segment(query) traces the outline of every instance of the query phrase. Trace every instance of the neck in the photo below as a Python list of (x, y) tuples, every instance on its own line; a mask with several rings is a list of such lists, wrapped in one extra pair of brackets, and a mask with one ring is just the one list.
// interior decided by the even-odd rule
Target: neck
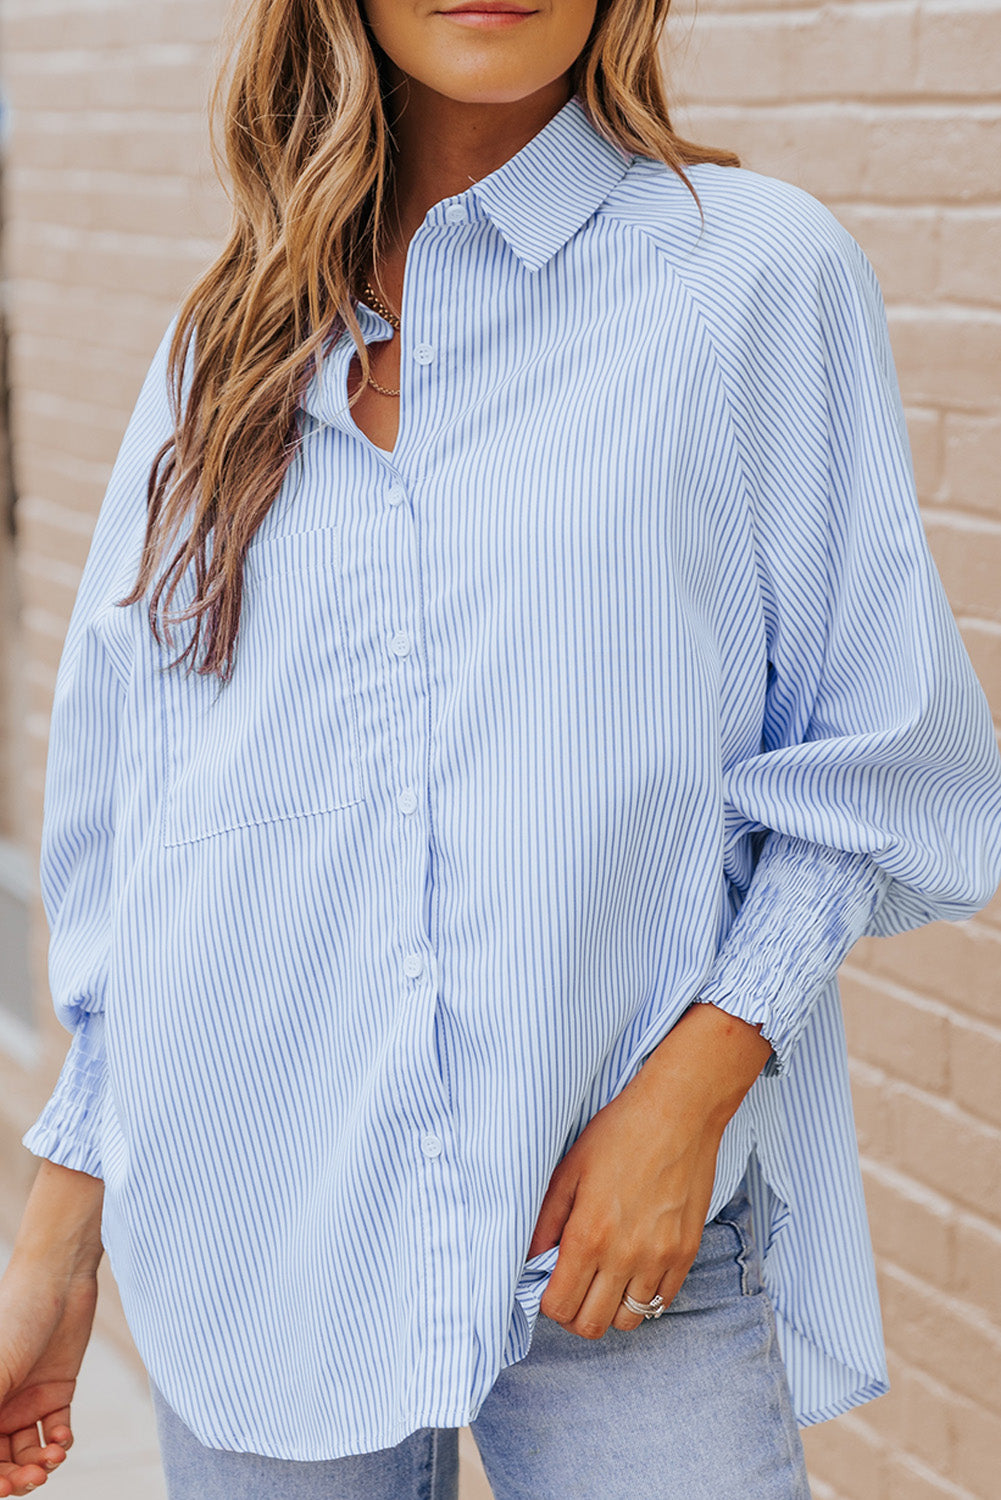
[(409, 242), (430, 208), (445, 198), (462, 192), (501, 166), (527, 144), (569, 100), (569, 82), (565, 74), (527, 98), (499, 103), (469, 102), (448, 98), (405, 74), (387, 59), (392, 101), (401, 101), (390, 121), (394, 142), (395, 205), (389, 210), (394, 244), (402, 263)]

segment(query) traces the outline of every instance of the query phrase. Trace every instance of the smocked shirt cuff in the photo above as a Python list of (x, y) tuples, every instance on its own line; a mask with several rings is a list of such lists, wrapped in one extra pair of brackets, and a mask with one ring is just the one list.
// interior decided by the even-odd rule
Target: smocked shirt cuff
[(696, 998), (696, 1003), (710, 1003), (741, 1019), (757, 1025), (774, 1050), (762, 1070), (766, 1074), (785, 1074), (816, 1000), (858, 938), (865, 933), (889, 885), (889, 877), (868, 855), (832, 849), (772, 831), (764, 842), (747, 895), (720, 950), (708, 980)]
[(82, 1013), (54, 1089), (38, 1118), (22, 1138), (22, 1144), (34, 1154), (97, 1177), (103, 1176), (98, 1140), (100, 1109), (106, 1078), (103, 1011)]

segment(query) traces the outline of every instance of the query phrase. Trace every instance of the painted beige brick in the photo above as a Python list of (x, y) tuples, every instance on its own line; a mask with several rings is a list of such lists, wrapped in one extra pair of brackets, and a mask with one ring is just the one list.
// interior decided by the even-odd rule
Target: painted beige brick
[(121, 434), (117, 415), (102, 407), (88, 406), (86, 402), (55, 398), (49, 393), (34, 393), (22, 402), (20, 426), (22, 440), (72, 460), (78, 456), (88, 463), (102, 463), (109, 452), (116, 451)]
[(48, 666), (39, 660), (32, 660), (25, 664), (23, 677), (27, 712), (48, 719), (51, 712), (55, 678)]
[(95, 6), (84, 4), (45, 5), (38, 0), (5, 0), (5, 42), (8, 48), (21, 52), (63, 53), (76, 50), (91, 53), (175, 41), (215, 46), (224, 7), (218, 0), (172, 0), (168, 3), (138, 3), (134, 0), (113, 0), (99, 7), (99, 23), (95, 17)]
[(1001, 1126), (1001, 1031), (995, 1026), (954, 1017), (949, 1023), (949, 1095), (959, 1106), (991, 1124)]
[(955, 1486), (952, 1482), (905, 1455), (890, 1454), (887, 1463), (887, 1500), (976, 1500), (969, 1491)]
[(864, 1420), (852, 1413), (839, 1418), (836, 1426), (830, 1423), (818, 1424), (803, 1431), (802, 1435), (804, 1447), (811, 1470), (840, 1493), (848, 1495), (863, 1494), (874, 1500), (884, 1500), (886, 1492), (885, 1450), (877, 1435)]
[(943, 217), (941, 227), (941, 251), (939, 293), (943, 298), (996, 307), (1001, 304), (1001, 209), (997, 204), (964, 210), (955, 208)]
[(961, 1493), (974, 1495), (979, 1500), (995, 1500), (998, 1456), (1001, 1451), (998, 1418), (905, 1361), (891, 1350), (888, 1359), (892, 1395), (869, 1404), (864, 1408), (867, 1426), (878, 1434), (888, 1454), (908, 1453), (923, 1476), (932, 1475), (932, 1482), (956, 1486)]
[(901, 388), (904, 399), (924, 405), (958, 406), (966, 404), (982, 411), (988, 404), (1001, 402), (1001, 317), (989, 311), (942, 305), (932, 310), (909, 305), (890, 309), (888, 319), (895, 358), (901, 366)]
[(701, 104), (676, 112), (679, 128), (692, 139), (737, 150), (745, 167), (797, 183), (831, 206), (843, 199), (855, 201), (861, 196), (866, 164), (871, 147), (869, 122), (863, 111), (846, 106), (808, 105), (748, 109), (735, 105)]
[[(933, 1470), (949, 1474), (954, 1463), (954, 1437), (950, 1419), (951, 1406), (955, 1399), (946, 1386), (892, 1354), (887, 1360), (894, 1400), (886, 1399), (870, 1404), (868, 1421), (890, 1439), (889, 1447), (908, 1452)], [(893, 1421), (884, 1428), (880, 1423), (892, 1414)]]
[(23, 56), (38, 55), (71, 58), (74, 53), (79, 57), (101, 55), (115, 49), (151, 43), (158, 39), (161, 7), (156, 5), (110, 4), (101, 6), (99, 25), (95, 24), (94, 8), (87, 6), (48, 7), (43, 4), (22, 5), (8, 2), (5, 6), (4, 37), (6, 46)]
[[(906, 7), (850, 5), (753, 15), (702, 14), (696, 24), (686, 56), (685, 86), (703, 102), (785, 105), (791, 101), (830, 97), (832, 75), (838, 78), (842, 91), (852, 98), (912, 94), (917, 54), (912, 16)], [(691, 13), (680, 9), (676, 19), (678, 46), (691, 30)]]
[(983, 0), (969, 0), (963, 4), (922, 3), (911, 12), (916, 28), (917, 65), (914, 83), (917, 91), (923, 94), (966, 95), (997, 98), (1000, 93), (998, 59), (1001, 54), (1001, 9)]
[(978, 1500), (995, 1500), (998, 1486), (999, 1458), (1001, 1454), (1001, 1419), (985, 1411), (975, 1402), (956, 1402), (951, 1413), (951, 1423), (955, 1433), (952, 1475), (959, 1484), (965, 1485)]
[(13, 108), (19, 111), (22, 100), (33, 109), (74, 110), (93, 112), (161, 109), (167, 112), (203, 109), (211, 81), (202, 49), (176, 42), (151, 49), (140, 47), (96, 53), (87, 49), (51, 53), (47, 51), (23, 53), (9, 100)]
[[(94, 477), (80, 472), (78, 466), (67, 456), (61, 456), (54, 451), (23, 458), (19, 466), (20, 492), (26, 505), (39, 497), (67, 509), (78, 508), (80, 514), (86, 518), (91, 528), (96, 517), (95, 486)], [(110, 469), (105, 463), (99, 469), (101, 489), (103, 494), (103, 478)]]
[(930, 547), (952, 607), (956, 613), (970, 614), (1001, 622), (1001, 594), (998, 589), (998, 580), (1001, 576), (1001, 522), (971, 518), (959, 520), (946, 512), (930, 513), (927, 509), (924, 513), (925, 529)]
[(820, 1478), (814, 1472), (809, 1472), (809, 1479), (811, 1486), (811, 1492), (812, 1500), (845, 1500), (845, 1496), (826, 1481)]
[(215, 248), (205, 241), (171, 246), (154, 237), (135, 234), (69, 233), (55, 226), (39, 225), (8, 239), (8, 261), (30, 268), (34, 278), (59, 285), (89, 287), (99, 294), (120, 290), (125, 297), (141, 293), (160, 300), (162, 287), (180, 286), (195, 281)]
[(860, 243), (873, 263), (887, 302), (944, 302), (996, 308), (1001, 302), (1001, 210), (993, 206), (936, 208), (908, 205), (891, 208), (869, 203), (846, 203), (839, 206), (838, 218)]
[(977, 1213), (988, 1212), (997, 1215), (1001, 1197), (1001, 1132), (949, 1102), (888, 1080), (886, 1086), (894, 1122), (892, 1138), (896, 1150), (883, 1154), (877, 1141), (870, 1151), (877, 1160), (898, 1165), (902, 1171)]
[(147, 353), (151, 339), (158, 341), (166, 325), (159, 300), (142, 294), (115, 298), (110, 291), (103, 293), (81, 287), (49, 287), (33, 279), (20, 282), (20, 301), (23, 314), (58, 343), (61, 329), (69, 329), (81, 352), (93, 350), (94, 357), (112, 359), (122, 351), (133, 353), (139, 362)]
[(923, 503), (934, 502), (941, 492), (944, 461), (944, 445), (943, 422), (941, 412), (934, 408), (910, 407), (904, 408), (919, 500)]
[(934, 1376), (993, 1415), (1001, 1414), (1001, 1333), (963, 1303), (944, 1294), (887, 1261), (882, 1262), (879, 1274), (880, 1297), (886, 1312), (893, 1320), (893, 1344), (898, 1353), (928, 1374)]
[[(960, 624), (964, 642), (978, 677), (991, 703), (1001, 706), (1001, 624), (961, 616)], [(990, 913), (985, 913), (983, 920), (989, 919)]]
[(903, 300), (923, 302), (932, 298), (940, 285), (942, 215), (939, 210), (925, 205), (887, 208), (880, 204), (850, 203), (839, 206), (838, 219), (860, 244), (872, 263), (887, 303)]
[(946, 412), (943, 418), (944, 468), (944, 495), (949, 501), (971, 510), (979, 510), (1001, 520), (1001, 410), (984, 412)]
[(954, 1262), (950, 1288), (956, 1296), (968, 1303), (979, 1307), (992, 1323), (1001, 1327), (1001, 1286), (997, 1269), (1001, 1259), (1001, 1224), (989, 1222), (979, 1214), (957, 1211), (954, 1227)]
[[(33, 627), (31, 615), (23, 623), (23, 629), (25, 649), (30, 653), (33, 662), (41, 663), (44, 669), (54, 674), (57, 670), (62, 651), (64, 628), (54, 636), (51, 632)], [(37, 616), (42, 611), (36, 611), (30, 613)]]
[(167, 175), (182, 168), (185, 159), (206, 173), (209, 162), (200, 112), (180, 113), (170, 119), (168, 129), (162, 115), (131, 113), (128, 137), (123, 143), (121, 115), (109, 114), (90, 120), (86, 129), (80, 129), (75, 112), (50, 110), (33, 111), (21, 110), (18, 125), (20, 135), (17, 157), (22, 169), (92, 171), (105, 169), (135, 173), (140, 179), (148, 174)]
[(902, 985), (927, 998), (937, 998), (959, 1013), (973, 1015), (994, 1024), (998, 1014), (998, 994), (1001, 953), (1001, 932), (979, 915), (975, 920), (957, 923), (934, 923), (891, 938), (864, 938), (853, 949), (849, 964)]
[(81, 567), (86, 554), (86, 543), (81, 541), (79, 534), (36, 517), (29, 511), (21, 515), (23, 546), (46, 558), (62, 562), (72, 567)]
[[(997, 198), (997, 163), (1001, 148), (1001, 112), (992, 106), (973, 107), (958, 113), (950, 105), (931, 108), (886, 107), (873, 115), (869, 123), (864, 195), (892, 201), (917, 197), (950, 203)], [(963, 159), (963, 171), (957, 171), (958, 160)]]
[(862, 1155), (879, 1153), (884, 1162), (893, 1163), (896, 1159), (893, 1134), (895, 1123), (890, 1101), (885, 1090), (886, 1076), (882, 1070), (864, 1062), (854, 1055), (850, 1059), (850, 1078), (857, 1139)]
[(87, 229), (99, 227), (105, 230), (126, 232), (138, 222), (145, 222), (153, 233), (167, 234), (180, 213), (188, 214), (191, 208), (190, 186), (181, 176), (163, 175), (154, 180), (136, 179), (135, 174), (33, 168), (11, 173), (11, 198), (21, 212)]
[(924, 1089), (944, 1091), (948, 1082), (948, 1017), (943, 1007), (885, 981), (880, 981), (847, 963), (839, 977), (847, 1038), (854, 1054), (904, 1080)]
[(868, 1159), (864, 1171), (865, 1196), (869, 1211), (874, 1246), (877, 1252), (916, 1276), (943, 1286), (951, 1285), (955, 1257), (954, 1236), (954, 1213), (950, 1199), (934, 1193), (901, 1173)]
[[(58, 563), (22, 550), (18, 558), (23, 590), (28, 598), (44, 598), (49, 607), (60, 612), (64, 619), (68, 621), (79, 582), (81, 569)], [(23, 664), (25, 672), (31, 668), (31, 658)]]
[[(98, 391), (109, 408), (113, 402), (119, 413), (122, 432), (156, 347), (169, 322), (171, 309), (162, 308), (149, 316), (150, 329), (141, 347), (134, 349), (115, 347), (115, 333), (122, 335), (129, 331), (129, 324), (118, 320), (109, 325), (107, 347), (92, 346), (72, 354), (54, 330), (51, 336), (39, 336), (28, 342), (16, 341), (12, 351), (15, 379), (21, 377), (24, 388), (43, 393), (49, 398), (63, 396), (75, 402), (83, 392)], [(19, 434), (19, 412), (14, 419), (15, 433)]]
[[(796, 181), (834, 208), (842, 200), (869, 200), (886, 203), (936, 202), (946, 205), (997, 200), (996, 161), (1001, 150), (1001, 111), (983, 105), (958, 114), (943, 106), (934, 109), (896, 105), (876, 109), (852, 102), (830, 102), (748, 108), (733, 104), (703, 104), (677, 114), (686, 134), (740, 151), (745, 166)], [(964, 171), (956, 171), (957, 158), (964, 161)]]

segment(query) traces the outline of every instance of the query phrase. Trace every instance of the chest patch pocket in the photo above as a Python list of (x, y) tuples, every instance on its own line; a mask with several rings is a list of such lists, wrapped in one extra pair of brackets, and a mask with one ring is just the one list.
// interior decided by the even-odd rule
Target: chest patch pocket
[[(345, 641), (339, 586), (340, 528), (330, 527), (252, 542), (245, 559), (242, 605), (232, 676), (224, 685), (216, 675), (184, 674), (184, 666), (158, 673), (166, 761), (161, 842), (172, 847), (245, 827), (325, 813), (360, 802), (365, 798), (359, 738), (357, 701)], [(172, 660), (189, 638), (175, 630), (173, 648), (162, 647), (162, 663)], [(187, 576), (171, 606), (183, 609), (193, 595)]]

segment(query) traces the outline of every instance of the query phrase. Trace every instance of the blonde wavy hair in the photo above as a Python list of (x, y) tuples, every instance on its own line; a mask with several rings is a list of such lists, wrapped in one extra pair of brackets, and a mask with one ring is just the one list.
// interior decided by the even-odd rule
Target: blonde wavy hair
[[(386, 204), (394, 187), (382, 54), (356, 0), (252, 0), (227, 26), (229, 45), (210, 94), (211, 151), (217, 174), (227, 182), (214, 132), (220, 103), (232, 215), (228, 239), (217, 259), (196, 280), (180, 306), (167, 358), (174, 431), (154, 457), (148, 480), (148, 517), (138, 577), (123, 607), (142, 599), (177, 532), (187, 533), (151, 592), (148, 618), (156, 641), (163, 643), (157, 618), (163, 594), (165, 610), (193, 559), (196, 585), (193, 604), (163, 622), (170, 645), (169, 625), (190, 617), (196, 623), (187, 647), (169, 666), (194, 658), (206, 637), (199, 673), (231, 676), (241, 609), (243, 560), (248, 545), (274, 501), (299, 445), (295, 411), (328, 340), (349, 328), (366, 379), (370, 364), (351, 296), (359, 274), (382, 259), (387, 232)], [(669, 118), (657, 44), (672, 0), (598, 0), (594, 26), (570, 74), (571, 93), (578, 93), (598, 130), (629, 153), (660, 159), (677, 172), (702, 207), (683, 167), (700, 161), (740, 167), (735, 152), (691, 143), (674, 133)], [(196, 331), (187, 400), (181, 412), (186, 364)]]

